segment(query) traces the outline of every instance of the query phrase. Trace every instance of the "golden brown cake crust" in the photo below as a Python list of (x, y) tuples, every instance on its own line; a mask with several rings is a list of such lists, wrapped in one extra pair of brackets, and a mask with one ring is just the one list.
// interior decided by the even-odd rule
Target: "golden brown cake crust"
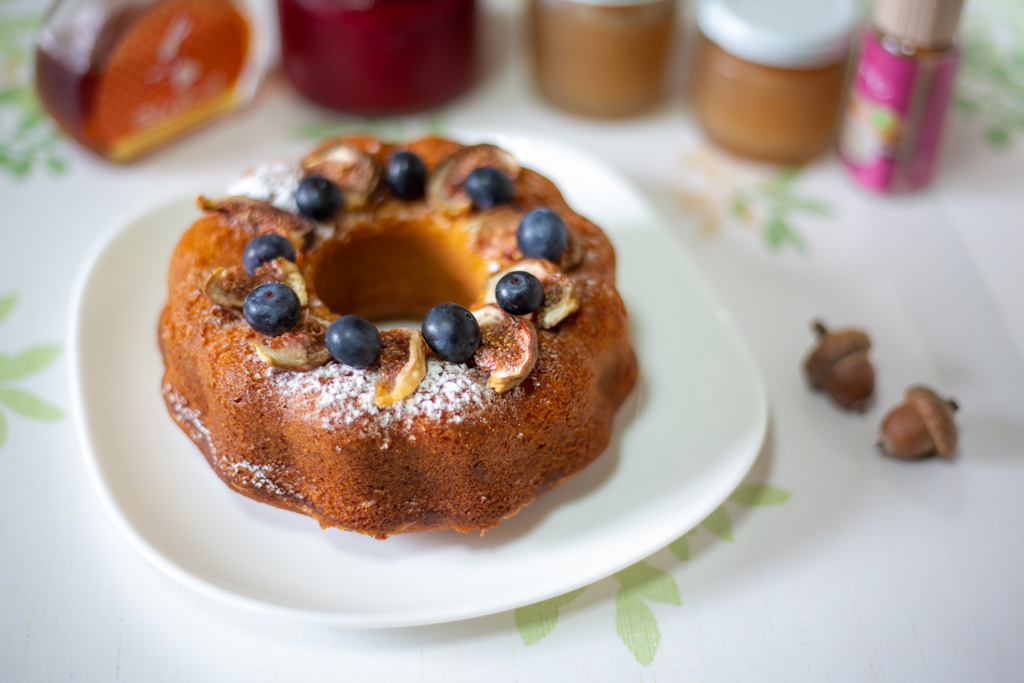
[[(564, 273), (576, 286), (581, 308), (551, 329), (537, 329), (538, 359), (522, 385), (499, 395), (487, 386), (486, 372), (428, 356), (426, 377), (412, 396), (382, 408), (374, 405), (372, 373), (332, 362), (308, 373), (272, 369), (259, 358), (251, 343), (262, 339), (237, 312), (212, 304), (203, 289), (214, 268), (238, 266), (244, 246), (256, 233), (251, 219), (208, 211), (186, 231), (173, 253), (168, 274), (169, 296), (159, 322), (159, 342), (165, 364), (162, 392), (171, 416), (204, 453), (211, 467), (233, 489), (256, 500), (310, 515), (322, 524), (385, 538), (391, 534), (432, 529), (485, 530), (513, 514), (539, 494), (583, 469), (608, 446), (614, 413), (636, 381), (636, 361), (628, 340), (626, 311), (614, 286), (615, 252), (600, 228), (570, 210), (553, 183), (526, 168), (516, 177), (516, 212), (546, 206), (561, 214), (583, 254), (581, 262)], [(481, 226), (479, 210), (454, 220), (433, 209), (427, 201), (403, 201), (388, 194), (385, 182), (365, 210), (343, 212), (332, 235), (319, 234), (297, 256), (308, 287), (311, 309), (330, 319), (352, 312), (370, 317), (421, 316), (434, 304), (451, 300), (470, 307), (480, 305), (487, 276), (522, 259), (505, 224)], [(399, 147), (417, 152), (430, 170), (462, 145), (433, 137)], [(343, 141), (369, 153), (383, 166), (396, 148), (369, 137), (351, 137)]]

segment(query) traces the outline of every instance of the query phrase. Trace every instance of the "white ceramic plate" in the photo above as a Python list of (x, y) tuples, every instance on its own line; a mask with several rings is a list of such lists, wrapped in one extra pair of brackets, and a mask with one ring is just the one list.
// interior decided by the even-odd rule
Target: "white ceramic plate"
[(610, 575), (665, 546), (697, 523), (723, 501), (744, 476), (759, 452), (766, 426), (766, 402), (759, 376), (729, 319), (640, 196), (619, 175), (586, 154), (548, 141), (492, 136), (526, 165), (554, 179), (574, 208), (605, 228), (618, 249), (618, 284), (629, 311), (631, 332), (640, 362), (641, 384), (621, 411), (612, 447), (587, 469), (482, 537), (447, 531), (402, 535), (383, 541), (336, 529), (322, 530), (312, 519), (252, 501), (226, 488), (167, 414), (159, 391), (163, 367), (156, 343), (157, 318), (166, 294), (165, 269), (180, 234), (198, 214), (191, 197), (174, 200), (114, 225), (85, 259), (71, 303), (69, 343), (73, 411), (89, 472), (109, 514), (134, 547), (162, 571), (200, 592), (226, 602), (289, 617), (348, 627), (388, 627), (434, 623), (495, 613), (552, 597)]

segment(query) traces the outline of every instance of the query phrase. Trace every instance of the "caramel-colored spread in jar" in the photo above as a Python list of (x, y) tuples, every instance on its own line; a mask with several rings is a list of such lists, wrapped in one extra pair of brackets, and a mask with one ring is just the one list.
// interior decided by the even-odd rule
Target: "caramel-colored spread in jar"
[(714, 142), (737, 154), (784, 164), (802, 164), (829, 150), (835, 136), (849, 59), (851, 37), (861, 18), (858, 0), (776, 0), (770, 3), (741, 0), (703, 0), (696, 13), (699, 36), (692, 82), (694, 110), (706, 133)]
[(706, 132), (714, 142), (738, 154), (785, 164), (801, 164), (825, 152), (833, 140), (840, 109), (846, 70), (846, 60), (820, 68), (801, 70), (776, 68), (745, 61), (730, 54), (701, 35), (693, 83), (695, 111)]
[(553, 103), (572, 112), (593, 116), (614, 117), (639, 113), (655, 105), (662, 93), (666, 59), (674, 22), (675, 0), (650, 0), (639, 2), (592, 2), (569, 0), (532, 0), (530, 14), (535, 80), (542, 94)]

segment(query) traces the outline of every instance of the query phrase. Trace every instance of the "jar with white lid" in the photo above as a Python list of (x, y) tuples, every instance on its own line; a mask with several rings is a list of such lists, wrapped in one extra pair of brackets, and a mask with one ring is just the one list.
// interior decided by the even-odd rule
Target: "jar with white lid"
[(539, 90), (550, 102), (575, 113), (603, 117), (618, 117), (641, 113), (656, 104), (662, 95), (666, 62), (673, 29), (677, 0), (531, 0), (530, 15), (534, 75)]
[(835, 134), (849, 59), (851, 39), (861, 20), (861, 2), (854, 0), (703, 0), (697, 11), (697, 26), (700, 33), (693, 78), (693, 96), (696, 115), (711, 140), (735, 153), (777, 163), (801, 164), (829, 150)]

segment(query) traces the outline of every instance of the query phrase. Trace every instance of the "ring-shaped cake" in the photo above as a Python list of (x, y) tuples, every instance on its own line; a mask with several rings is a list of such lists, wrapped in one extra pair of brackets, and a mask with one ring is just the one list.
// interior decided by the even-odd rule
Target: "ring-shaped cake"
[[(326, 139), (298, 163), (273, 162), (256, 167), (229, 188), (226, 198), (198, 200), (205, 213), (184, 233), (172, 256), (168, 274), (168, 298), (159, 322), (159, 342), (166, 366), (162, 389), (168, 411), (226, 484), (250, 498), (314, 517), (319, 523), (384, 538), (392, 534), (435, 529), (484, 530), (499, 523), (544, 492), (582, 470), (608, 447), (615, 412), (636, 382), (636, 360), (628, 339), (626, 310), (615, 287), (615, 254), (602, 230), (570, 209), (553, 183), (491, 145), (468, 146), (435, 137), (392, 146), (369, 136)], [(440, 304), (456, 304), (472, 311), (480, 331), (479, 346), (468, 361), (453, 362), (417, 329), (381, 330), (379, 353), (365, 368), (337, 362), (325, 345), (325, 333), (338, 317), (354, 315), (375, 321), (423, 317)], [(301, 301), (297, 321), (284, 332), (257, 332), (242, 306), (258, 286), (282, 283)], [(517, 237), (523, 217), (538, 208), (552, 210), (565, 224), (568, 240), (555, 260), (525, 256)], [(508, 273), (531, 273), (543, 286), (543, 302), (530, 313), (515, 316), (496, 304), (495, 284)], [(311, 217), (296, 202), (297, 187), (313, 176), (339, 188), (342, 207), (333, 215)], [(250, 273), (242, 268), (247, 246), (256, 236), (278, 234), (294, 246), (294, 257), (267, 260)], [(397, 152), (410, 152), (421, 160), (426, 178), (421, 197), (392, 182), (388, 170)], [(467, 176), (480, 167), (496, 170), (510, 181), (511, 195), (489, 205), (474, 195)]]

